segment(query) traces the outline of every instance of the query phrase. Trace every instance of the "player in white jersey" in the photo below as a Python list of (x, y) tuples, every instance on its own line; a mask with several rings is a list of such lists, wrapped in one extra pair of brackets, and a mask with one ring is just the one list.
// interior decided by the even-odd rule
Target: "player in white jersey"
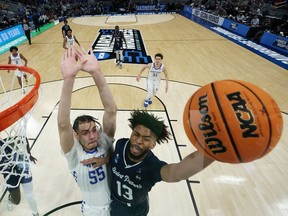
[[(58, 128), (61, 148), (68, 162), (69, 167), (81, 191), (83, 197), (82, 210), (84, 216), (110, 216), (110, 193), (107, 175), (108, 176), (106, 164), (109, 160), (108, 155), (113, 143), (116, 127), (116, 119), (117, 107), (107, 83), (102, 73), (98, 62), (94, 55), (90, 55), (86, 53), (78, 51), (75, 47), (69, 47), (63, 56), (61, 64), (62, 75), (64, 79), (59, 106), (58, 117)], [(91, 74), (98, 89), (102, 103), (104, 107), (103, 126), (92, 116), (86, 115), (77, 117), (72, 126), (70, 120), (71, 99), (74, 81), (79, 70), (83, 70)], [(97, 162), (93, 165), (83, 165), (82, 163), (95, 156), (97, 157)], [(78, 64), (76, 63), (77, 59), (81, 62)]]
[(161, 53), (157, 53), (156, 55), (155, 53), (155, 58), (153, 63), (143, 66), (139, 74), (137, 75), (136, 80), (139, 81), (141, 77), (140, 77), (142, 73), (143, 73), (145, 69), (149, 69), (147, 79), (147, 95), (144, 101), (144, 107), (146, 108), (150, 104), (152, 104), (152, 97), (156, 96), (157, 91), (158, 92), (160, 84), (162, 71), (164, 73), (166, 82), (165, 88), (165, 92), (169, 91), (168, 90), (168, 85), (169, 79), (167, 70), (162, 63), (163, 56)]
[(75, 35), (72, 34), (72, 30), (70, 29), (67, 30), (67, 34), (64, 38), (63, 43), (63, 47), (64, 49), (68, 49), (70, 46), (74, 46), (76, 42), (80, 47), (80, 44), (77, 39)]
[[(8, 58), (8, 64), (19, 65), (19, 66), (23, 66), (23, 64), (22, 59), (24, 62), (24, 66), (27, 66), (28, 61), (22, 54), (18, 53), (18, 47), (14, 46), (13, 45), (10, 49), (11, 54)], [(22, 92), (25, 93), (25, 91), (23, 87), (23, 76), (27, 84), (28, 82), (26, 73), (21, 71), (17, 69), (15, 71), (15, 75), (17, 76), (18, 82), (21, 88), (22, 88)], [(8, 73), (10, 73), (10, 70), (8, 70)]]

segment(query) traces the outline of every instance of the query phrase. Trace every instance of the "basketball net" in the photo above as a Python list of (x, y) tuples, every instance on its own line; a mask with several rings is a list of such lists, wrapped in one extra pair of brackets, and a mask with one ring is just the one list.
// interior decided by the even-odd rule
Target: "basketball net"
[[(26, 132), (28, 121), (34, 111), (35, 105), (38, 99), (38, 91), (40, 84), (40, 76), (34, 69), (23, 66), (7, 65), (0, 65), (0, 70), (2, 70), (0, 78), (0, 172), (4, 177), (6, 185), (11, 188), (18, 187), (23, 177), (31, 177), (30, 162), (30, 155), (27, 148), (28, 142)], [(10, 70), (9, 74), (4, 70)]]

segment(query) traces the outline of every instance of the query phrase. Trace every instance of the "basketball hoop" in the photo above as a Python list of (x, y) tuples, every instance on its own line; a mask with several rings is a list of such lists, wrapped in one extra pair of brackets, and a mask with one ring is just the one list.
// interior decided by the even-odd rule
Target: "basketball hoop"
[[(27, 142), (26, 133), (27, 123), (34, 109), (39, 96), (38, 90), (40, 86), (41, 78), (37, 71), (31, 68), (25, 66), (9, 65), (0, 65), (0, 70), (15, 70), (15, 74), (2, 73), (4, 80), (0, 75), (0, 97), (1, 101), (0, 106), (0, 173), (4, 175), (7, 187), (18, 187), (18, 186), (23, 176), (31, 176), (29, 165), (30, 165), (30, 155), (27, 150)], [(12, 176), (17, 177), (19, 183), (11, 185), (6, 181)], [(27, 83), (24, 84), (23, 79), (25, 77)]]

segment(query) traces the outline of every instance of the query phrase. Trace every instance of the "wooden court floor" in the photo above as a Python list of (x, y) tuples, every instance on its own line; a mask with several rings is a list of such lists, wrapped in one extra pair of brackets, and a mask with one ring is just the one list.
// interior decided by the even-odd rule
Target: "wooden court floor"
[[(164, 81), (155, 100), (148, 110), (163, 118), (173, 135), (173, 139), (169, 143), (160, 145), (155, 148), (155, 153), (159, 158), (171, 163), (178, 161), (196, 149), (190, 144), (184, 132), (182, 114), (186, 101), (199, 87), (216, 80), (227, 79), (245, 80), (259, 86), (268, 92), (277, 102), (282, 112), (284, 121), (284, 128), (280, 142), (270, 154), (253, 162), (235, 165), (216, 162), (206, 169), (188, 180), (177, 183), (157, 183), (150, 193), (150, 216), (190, 216), (195, 215), (212, 216), (217, 215), (221, 216), (240, 215), (255, 216), (288, 215), (288, 191), (287, 187), (288, 149), (287, 145), (288, 125), (288, 102), (287, 98), (288, 86), (287, 70), (280, 67), (201, 26), (179, 15), (169, 15), (137, 17), (133, 22), (121, 22), (120, 28), (132, 28), (140, 30), (148, 53), (153, 56), (157, 52), (163, 53), (164, 57), (163, 62), (168, 69), (170, 81), (168, 93), (164, 93)], [(32, 147), (32, 154), (38, 159), (38, 163), (32, 168), (35, 196), (37, 200), (39, 210), (42, 215), (65, 204), (70, 204), (81, 200), (81, 195), (68, 169), (67, 163), (61, 154), (58, 137), (56, 119), (62, 82), (59, 64), (63, 52), (61, 31), (62, 23), (32, 39), (32, 46), (27, 43), (19, 46), (19, 51), (29, 60), (28, 65), (38, 71), (41, 76), (41, 95), (33, 114), (28, 123), (27, 136)], [(130, 132), (127, 121), (130, 111), (142, 107), (143, 100), (146, 94), (144, 77), (137, 83), (136, 76), (143, 65), (131, 64), (124, 64), (123, 69), (116, 68), (113, 60), (99, 62), (111, 88), (119, 109), (117, 120), (117, 128), (116, 139), (129, 136)], [(73, 93), (71, 118), (74, 119), (77, 115), (85, 113), (93, 115), (101, 119), (103, 109), (92, 80), (87, 74), (81, 72), (76, 79)], [(107, 17), (90, 18), (89, 20), (69, 19), (69, 24), (80, 43), (85, 49), (89, 49), (98, 34), (98, 30), (102, 28), (114, 28), (115, 22), (107, 23)], [(7, 211), (7, 193), (0, 205), (0, 216), (21, 216), (31, 215), (29, 208), (23, 196), (22, 202), (11, 211)], [(80, 215), (80, 204), (60, 208), (49, 215), (53, 216)], [(9, 52), (0, 56), (0, 64), (7, 64)], [(1, 71), (1, 80), (8, 80), (13, 76), (5, 71)], [(0, 187), (1, 196), (5, 188)], [(0, 179), (2, 185), (4, 179)]]

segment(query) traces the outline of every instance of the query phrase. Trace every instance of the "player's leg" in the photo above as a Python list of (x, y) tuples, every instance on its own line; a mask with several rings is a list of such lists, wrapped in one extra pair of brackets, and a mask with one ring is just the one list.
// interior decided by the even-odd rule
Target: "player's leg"
[(160, 81), (156, 80), (158, 81), (154, 81), (153, 84), (153, 90), (152, 97), (151, 97), (149, 98), (148, 99), (148, 104), (151, 105), (152, 103), (152, 98), (153, 97), (156, 96), (157, 93), (159, 89), (160, 85)]
[(24, 72), (22, 72), (24, 78), (26, 82), (27, 83), (28, 83), (27, 74)]
[(10, 203), (17, 205), (19, 204), (21, 200), (21, 195), (20, 188), (19, 186), (15, 188), (8, 188), (9, 196), (8, 200), (12, 202)]
[(32, 177), (23, 177), (21, 181), (21, 184), (23, 189), (24, 195), (31, 210), (33, 215), (37, 216), (38, 214), (39, 216), (37, 205), (37, 203), (34, 196), (33, 189)]
[(123, 59), (122, 61), (123, 57), (123, 50), (119, 50), (119, 63), (120, 61), (119, 66), (121, 70), (122, 68), (122, 63)]
[(154, 96), (153, 93), (153, 81), (148, 79), (147, 80), (147, 93), (146, 97), (144, 101), (144, 107), (146, 108), (149, 104), (149, 99), (150, 101), (153, 96)]
[(20, 203), (21, 199), (21, 194), (19, 186), (20, 181), (20, 177), (15, 175), (13, 175), (3, 174), (5, 180), (7, 185), (8, 185), (7, 189), (9, 193), (8, 197), (7, 208), (10, 212), (13, 208), (13, 205), (17, 205)]
[(116, 65), (118, 66), (120, 62), (119, 55), (120, 50), (117, 50), (115, 51), (116, 55)]

